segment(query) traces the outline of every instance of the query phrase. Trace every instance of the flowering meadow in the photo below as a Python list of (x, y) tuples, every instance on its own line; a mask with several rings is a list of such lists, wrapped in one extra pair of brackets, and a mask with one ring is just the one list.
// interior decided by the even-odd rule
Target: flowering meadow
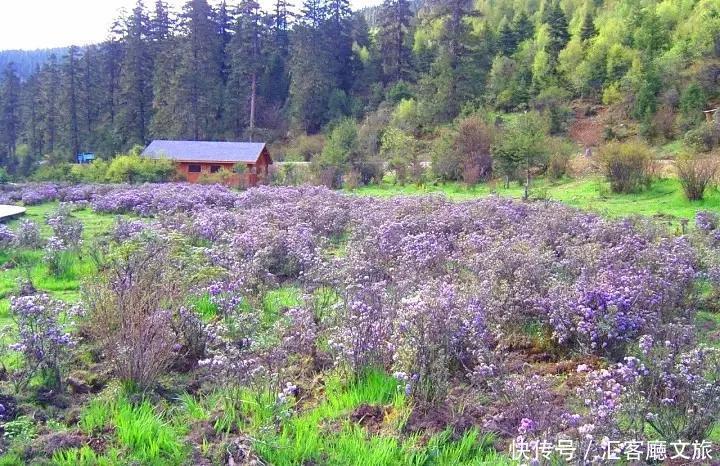
[[(720, 216), (702, 211), (686, 234), (679, 235), (644, 217), (613, 221), (552, 202), (520, 202), (493, 197), (455, 203), (439, 196), (379, 198), (353, 196), (315, 187), (255, 188), (241, 193), (218, 186), (175, 184), (131, 186), (41, 184), (4, 188), (0, 201), (44, 208), (43, 223), (25, 219), (0, 227), (4, 275), (14, 273), (18, 281), (7, 293), (8, 330), (0, 417), (8, 422), (1, 451), (23, 463), (43, 457), (57, 464), (506, 464), (518, 459), (574, 464), (581, 462), (611, 463), (637, 442), (719, 442), (720, 436), (720, 364), (717, 298), (720, 292)], [(52, 294), (73, 270), (78, 285), (70, 305)], [(78, 213), (110, 222), (103, 232), (89, 234)], [(539, 445), (576, 445), (575, 456)], [(529, 451), (516, 458), (516, 445), (529, 445)]]

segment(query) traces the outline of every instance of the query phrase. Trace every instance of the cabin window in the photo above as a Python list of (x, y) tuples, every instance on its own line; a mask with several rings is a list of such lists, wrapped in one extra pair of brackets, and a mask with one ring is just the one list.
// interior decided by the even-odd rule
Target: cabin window
[(197, 164), (190, 164), (188, 167), (188, 172), (191, 173), (200, 173), (201, 171), (201, 165)]
[(219, 165), (211, 165), (210, 172), (212, 173), (216, 173), (220, 171), (222, 167)]

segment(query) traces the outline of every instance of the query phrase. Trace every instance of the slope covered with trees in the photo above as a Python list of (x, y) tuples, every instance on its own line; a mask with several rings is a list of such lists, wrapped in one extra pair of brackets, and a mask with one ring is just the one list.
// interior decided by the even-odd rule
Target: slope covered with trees
[[(28, 176), (43, 158), (50, 163), (71, 160), (77, 152), (90, 150), (109, 157), (155, 138), (280, 141), (320, 132), (327, 134), (331, 152), (335, 127), (350, 139), (340, 154), (318, 153), (318, 164), (332, 164), (340, 174), (357, 173), (366, 181), (380, 165), (400, 167), (409, 174), (418, 158), (409, 148), (422, 152), (442, 151), (444, 128), (460, 116), (482, 113), (480, 124), (493, 126), (492, 115), (527, 111), (538, 112), (552, 135), (566, 132), (573, 116), (572, 105), (608, 105), (612, 118), (605, 128), (606, 138), (623, 138), (629, 130), (651, 140), (677, 139), (689, 132), (692, 139), (712, 145), (717, 135), (707, 135), (702, 112), (720, 100), (720, 4), (711, 0), (533, 0), (430, 0), (420, 3), (403, 0), (387, 0), (378, 9), (353, 14), (347, 0), (307, 0), (295, 9), (285, 0), (277, 0), (271, 11), (264, 11), (252, 0), (211, 4), (204, 0), (189, 0), (180, 11), (173, 11), (161, 0), (149, 5), (139, 1), (127, 17), (119, 18), (107, 42), (51, 55), (42, 66), (26, 77), (21, 65), (6, 64), (0, 79), (0, 163), (15, 175)], [(436, 141), (431, 149), (425, 144), (430, 137)]]

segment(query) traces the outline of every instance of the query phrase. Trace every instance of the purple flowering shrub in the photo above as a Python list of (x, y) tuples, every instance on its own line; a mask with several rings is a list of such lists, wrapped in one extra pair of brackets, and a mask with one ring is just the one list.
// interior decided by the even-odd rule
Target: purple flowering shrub
[(588, 409), (587, 419), (581, 431), (586, 440), (605, 438), (646, 438), (648, 432), (669, 442), (679, 439), (705, 439), (720, 415), (720, 351), (696, 343), (692, 336), (693, 328), (671, 326), (663, 339), (657, 340), (649, 335), (642, 336), (639, 341), (637, 357), (628, 356), (622, 361), (608, 368), (594, 370), (589, 372), (584, 386), (578, 389), (578, 395)]
[(69, 206), (62, 204), (56, 210), (48, 214), (46, 221), (53, 231), (53, 237), (64, 245), (68, 249), (77, 250), (82, 242), (83, 224), (78, 220), (73, 218)]
[(563, 431), (576, 424), (577, 416), (569, 414), (561, 398), (555, 391), (554, 386), (556, 382), (552, 377), (536, 375), (527, 376), (515, 374), (498, 383), (497, 399), (504, 400), (485, 418), (483, 428), (489, 431), (498, 433), (508, 437), (522, 436), (523, 438), (553, 434)]
[(16, 240), (16, 234), (8, 227), (6, 225), (0, 224), (0, 249), (8, 249), (15, 244)]
[(36, 249), (42, 247), (43, 243), (42, 236), (41, 238), (39, 227), (36, 222), (29, 220), (21, 220), (16, 231), (15, 245), (21, 248)]
[[(393, 371), (406, 392), (426, 401), (440, 402), (451, 398), (458, 382), (484, 399), (479, 425), (504, 436), (537, 439), (562, 432), (594, 439), (642, 434), (648, 426), (662, 437), (704, 435), (716, 401), (716, 354), (709, 350), (695, 351), (677, 336), (694, 320), (699, 272), (720, 285), (719, 225), (718, 216), (699, 213), (697, 232), (677, 238), (652, 222), (610, 220), (550, 202), (522, 203), (496, 197), (458, 203), (436, 196), (379, 199), (344, 195), (321, 187), (256, 188), (240, 193), (223, 187), (172, 183), (160, 185), (92, 186), (29, 185), (2, 194), (13, 201), (40, 199), (89, 203), (96, 212), (153, 217), (149, 220), (117, 220), (97, 280), (86, 289), (89, 333), (119, 377), (148, 387), (166, 370), (200, 366), (199, 375), (215, 384), (266, 384), (281, 392), (291, 376), (320, 367), (327, 350), (336, 366), (358, 376), (371, 366)], [(278, 311), (277, 321), (268, 323), (260, 304), (266, 291), (286, 284), (303, 289), (304, 303)], [(79, 235), (70, 215), (49, 218), (54, 233), (46, 249), (61, 254)], [(593, 363), (568, 377), (575, 385), (548, 373), (532, 372), (536, 361), (574, 362), (579, 355)]]
[(167, 371), (179, 357), (192, 361), (203, 357), (205, 342), (203, 325), (182, 306), (193, 287), (210, 279), (205, 276), (205, 264), (183, 243), (178, 244), (169, 239), (155, 237), (142, 241), (126, 242), (107, 251), (99, 275), (84, 288), (87, 315), (84, 324), (86, 331), (105, 356), (108, 363), (121, 380), (131, 382), (141, 388), (152, 387), (159, 376)]
[(47, 264), (50, 274), (56, 276), (60, 276), (68, 269), (67, 254), (68, 248), (66, 244), (58, 238), (52, 235), (47, 241), (45, 245), (43, 257), (44, 262)]
[(449, 387), (450, 372), (453, 367), (461, 367), (474, 350), (486, 344), (484, 307), (474, 300), (468, 298), (463, 291), (445, 282), (430, 282), (421, 286), (418, 292), (401, 300), (393, 326), (395, 332), (392, 336), (393, 364), (396, 373), (404, 375), (412, 381), (406, 389), (422, 394), (426, 399), (443, 398)]
[(64, 326), (60, 320), (63, 315), (70, 311), (64, 303), (51, 299), (47, 294), (34, 294), (30, 295), (11, 298), (10, 311), (17, 324), (19, 337), (18, 342), (11, 345), (11, 349), (22, 353), (24, 357), (22, 370), (17, 374), (19, 379), (18, 387), (22, 389), (28, 384), (32, 377), (38, 374), (42, 375), (47, 385), (56, 388), (61, 386), (63, 377), (70, 354), (70, 348), (75, 344), (74, 340), (69, 333), (65, 331)]
[(712, 212), (707, 212), (701, 211), (696, 214), (696, 226), (695, 245), (699, 252), (699, 255), (702, 259), (702, 265), (703, 277), (707, 280), (711, 287), (712, 291), (705, 304), (708, 309), (717, 309), (718, 296), (720, 298), (720, 215)]
[(19, 196), (24, 205), (35, 205), (52, 201), (58, 199), (59, 193), (59, 187), (54, 184), (39, 184), (37, 185), (30, 185), (23, 188)]
[(115, 222), (110, 233), (110, 237), (116, 242), (119, 243), (130, 240), (143, 233), (148, 226), (146, 223), (138, 220), (130, 220), (120, 217), (118, 217)]

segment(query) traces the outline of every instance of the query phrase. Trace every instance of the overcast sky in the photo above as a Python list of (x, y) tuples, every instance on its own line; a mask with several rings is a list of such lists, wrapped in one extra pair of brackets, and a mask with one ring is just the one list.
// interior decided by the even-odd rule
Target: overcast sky
[[(137, 0), (0, 0), (0, 50), (15, 49), (31, 49), (61, 47), (72, 45), (83, 45), (99, 42), (106, 38), (111, 25), (121, 8), (132, 9)], [(381, 3), (382, 0), (351, 0), (351, 5), (355, 8)], [(177, 11), (187, 0), (166, 0)], [(271, 6), (274, 0), (259, 0), (263, 7)], [(153, 5), (155, 0), (145, 0), (145, 5)], [(302, 4), (301, 0), (297, 0), (291, 3)], [(218, 0), (210, 0), (214, 5)]]

